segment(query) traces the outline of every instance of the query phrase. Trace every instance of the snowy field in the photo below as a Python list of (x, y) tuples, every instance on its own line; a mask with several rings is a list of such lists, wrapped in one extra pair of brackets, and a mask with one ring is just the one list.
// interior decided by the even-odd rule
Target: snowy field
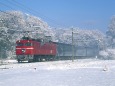
[[(0, 68), (0, 86), (115, 86), (115, 60), (105, 60), (87, 59), (81, 60), (75, 60), (74, 62), (70, 61), (60, 61), (46, 62), (28, 63), (19, 63), (19, 65), (16, 61), (8, 61), (8, 63), (10, 65), (1, 65)], [(13, 64), (11, 63), (13, 62)]]

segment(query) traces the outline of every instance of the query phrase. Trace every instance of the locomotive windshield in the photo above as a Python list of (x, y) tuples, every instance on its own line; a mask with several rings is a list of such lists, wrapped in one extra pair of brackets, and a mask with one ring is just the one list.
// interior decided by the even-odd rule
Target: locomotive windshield
[(17, 43), (17, 46), (32, 46), (32, 43), (24, 43), (26, 44), (22, 43)]
[(23, 46), (25, 44), (21, 43), (17, 43), (17, 46)]
[(25, 46), (32, 46), (32, 43), (25, 43)]

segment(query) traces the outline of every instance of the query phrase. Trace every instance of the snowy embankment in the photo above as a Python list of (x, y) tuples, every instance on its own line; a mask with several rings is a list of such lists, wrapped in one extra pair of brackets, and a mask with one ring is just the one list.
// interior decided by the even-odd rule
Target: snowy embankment
[(59, 61), (45, 62), (30, 63), (25, 62), (21, 63), (19, 63), (15, 60), (7, 60), (3, 61), (3, 65), (0, 66), (0, 68), (4, 68), (5, 67), (9, 69), (12, 68), (27, 68), (30, 67), (28, 68), (33, 67), (34, 68), (35, 67), (39, 69), (54, 70), (61, 69), (62, 70), (71, 69), (86, 68), (103, 68), (105, 66), (114, 67), (114, 64), (113, 66), (109, 66), (113, 63), (110, 63), (115, 61), (113, 60), (103, 60), (89, 59), (83, 59), (81, 60), (74, 60), (73, 62), (70, 60), (63, 61)]
[(37, 86), (115, 86), (115, 78), (114, 80), (115, 74), (115, 60), (105, 60), (87, 59), (81, 60), (75, 60), (74, 62), (70, 61), (60, 61), (46, 62), (28, 63), (18, 63), (6, 65), (1, 65), (0, 68), (0, 86)]

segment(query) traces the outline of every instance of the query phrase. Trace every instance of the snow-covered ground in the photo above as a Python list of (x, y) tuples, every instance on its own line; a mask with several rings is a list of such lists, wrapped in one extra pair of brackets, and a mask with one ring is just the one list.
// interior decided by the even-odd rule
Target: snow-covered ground
[[(15, 61), (16, 62), (10, 61), (8, 61), (9, 65), (1, 65), (0, 68), (0, 86), (115, 86), (115, 60), (104, 60), (88, 59), (84, 59), (80, 60), (80, 59), (78, 60), (73, 61), (75, 62), (69, 61), (61, 61), (45, 62), (27, 63), (19, 63), (19, 64)], [(10, 63), (14, 62), (13, 63), (13, 64)]]

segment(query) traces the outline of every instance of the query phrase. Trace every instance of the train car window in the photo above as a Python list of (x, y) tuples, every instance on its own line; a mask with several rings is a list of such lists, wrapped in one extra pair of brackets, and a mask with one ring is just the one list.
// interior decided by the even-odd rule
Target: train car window
[(26, 46), (32, 46), (32, 43), (29, 43), (29, 42), (24, 45)]
[(21, 43), (17, 43), (17, 46), (23, 46), (25, 44)]

